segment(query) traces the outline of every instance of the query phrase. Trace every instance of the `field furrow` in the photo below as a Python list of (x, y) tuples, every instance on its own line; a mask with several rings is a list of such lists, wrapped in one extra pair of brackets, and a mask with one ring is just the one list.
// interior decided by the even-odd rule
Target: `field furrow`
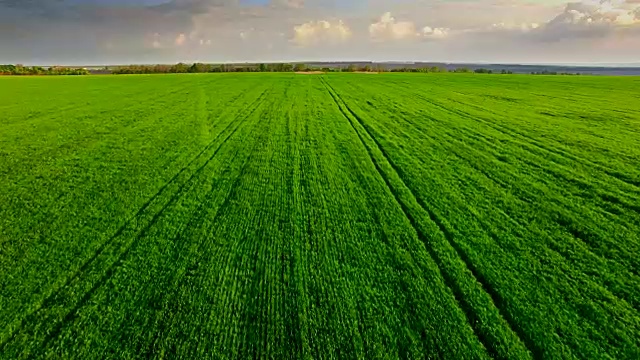
[[(540, 350), (523, 347), (527, 343), (513, 326), (496, 305), (500, 301), (477, 274), (474, 267), (456, 245), (452, 242), (451, 235), (436, 216), (424, 203), (420, 203), (413, 192), (405, 184), (396, 166), (388, 156), (360, 118), (338, 97), (334, 90), (330, 88), (337, 105), (346, 111), (342, 113), (351, 123), (367, 150), (380, 175), (385, 181), (389, 189), (394, 195), (404, 214), (410, 221), (428, 250), (432, 258), (436, 260), (441, 271), (460, 306), (466, 313), (467, 319), (479, 338), (493, 357), (502, 358), (516, 357), (521, 358), (526, 358), (531, 356), (530, 350), (535, 355)], [(441, 241), (446, 240), (443, 247), (449, 250), (443, 253), (431, 247), (432, 238), (437, 238)], [(414, 215), (430, 220), (428, 225), (419, 224)], [(388, 165), (387, 171), (382, 170), (380, 162)], [(389, 177), (397, 178), (393, 186)], [(367, 145), (365, 138), (373, 145)], [(379, 160), (373, 153), (379, 153)], [(359, 126), (354, 125), (353, 121), (357, 121)], [(501, 330), (497, 325), (503, 325)], [(399, 193), (405, 193), (404, 197)]]
[[(555, 240), (558, 235), (540, 231), (540, 219), (524, 228), (520, 222), (513, 223), (513, 215), (520, 213), (529, 204), (521, 203), (516, 207), (505, 208), (510, 197), (505, 197), (511, 189), (501, 186), (498, 197), (488, 197), (486, 192), (480, 192), (478, 178), (469, 162), (485, 167), (484, 161), (466, 159), (463, 163), (458, 153), (466, 147), (454, 130), (459, 125), (448, 120), (450, 112), (442, 112), (443, 118), (433, 118), (441, 111), (440, 107), (433, 108), (430, 101), (420, 102), (419, 97), (397, 99), (393, 91), (386, 95), (370, 93), (360, 84), (342, 79), (335, 82), (336, 90), (355, 111), (354, 115), (364, 120), (369, 132), (387, 152), (387, 157), (397, 163), (398, 172), (406, 179), (407, 186), (416, 192), (416, 196), (424, 204), (430, 201), (435, 216), (468, 260), (469, 264), (477, 269), (476, 275), (486, 280), (487, 290), (495, 293), (499, 306), (522, 330), (521, 335), (541, 350), (537, 355), (547, 357), (559, 350), (565, 353), (570, 349), (580, 356), (593, 356), (601, 350), (576, 340), (582, 336), (597, 344), (605, 339), (613, 352), (623, 349), (618, 356), (633, 354), (638, 342), (617, 329), (624, 328), (635, 332), (638, 328), (637, 296), (638, 286), (633, 263), (624, 258), (615, 257), (610, 267), (606, 265), (607, 259), (594, 259), (580, 241), (570, 249)], [(531, 322), (546, 323), (541, 314), (522, 322), (522, 316), (532, 310), (539, 311), (543, 303), (548, 303), (546, 312), (556, 311), (560, 302), (564, 312), (573, 307), (574, 316), (565, 313), (566, 319), (557, 318), (552, 321), (557, 330), (560, 324), (569, 327), (561, 333), (572, 333), (573, 337), (561, 341), (557, 349), (542, 347), (540, 340), (546, 334), (540, 333), (542, 323), (536, 328), (530, 327)], [(391, 105), (396, 102), (414, 106), (395, 113), (387, 110), (373, 109), (382, 104)], [(620, 238), (609, 238), (617, 247), (633, 246), (635, 234), (626, 235), (631, 242), (620, 242)], [(501, 182), (515, 188), (518, 184), (487, 167), (483, 172), (502, 177)], [(597, 313), (608, 313), (607, 317), (585, 316), (584, 302)], [(492, 148), (468, 148), (480, 154)], [(543, 290), (551, 282), (565, 285)], [(572, 257), (570, 261), (558, 255), (559, 250)], [(536, 233), (547, 240), (547, 245), (540, 243)], [(539, 196), (535, 196), (535, 205), (544, 204)], [(578, 263), (585, 259), (591, 262), (590, 267)], [(595, 273), (594, 264), (600, 267), (603, 273)], [(366, 102), (353, 94), (365, 94)], [(552, 280), (541, 284), (540, 276)], [(620, 298), (605, 289), (603, 284), (614, 291)], [(547, 267), (545, 263), (553, 263), (554, 271)], [(613, 325), (611, 316), (615, 317), (619, 325)], [(586, 293), (592, 294), (589, 301), (584, 298)], [(403, 89), (398, 92), (409, 94), (409, 90)], [(581, 328), (575, 327), (575, 322), (582, 323)], [(561, 350), (563, 342), (570, 346)], [(501, 202), (491, 204), (494, 199)], [(502, 217), (505, 221), (495, 221)]]

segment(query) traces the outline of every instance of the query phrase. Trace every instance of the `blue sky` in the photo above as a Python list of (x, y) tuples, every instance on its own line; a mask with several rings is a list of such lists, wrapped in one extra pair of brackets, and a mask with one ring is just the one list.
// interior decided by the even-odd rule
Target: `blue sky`
[(236, 61), (389, 60), (462, 62), (547, 63), (619, 63), (638, 62), (640, 58), (640, 0), (543, 0), (354, 0), (350, 1), (322, 0), (0, 0), (0, 63), (51, 64), (164, 63), (183, 61), (227, 62)]

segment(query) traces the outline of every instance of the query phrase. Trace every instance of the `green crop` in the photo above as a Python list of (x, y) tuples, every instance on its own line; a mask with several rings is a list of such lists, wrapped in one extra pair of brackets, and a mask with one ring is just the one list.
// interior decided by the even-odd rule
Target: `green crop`
[(251, 359), (255, 358), (556, 359), (632, 359), (640, 356), (640, 81), (636, 78), (458, 74), (189, 74), (178, 75), (0, 78), (0, 358), (180, 358)]

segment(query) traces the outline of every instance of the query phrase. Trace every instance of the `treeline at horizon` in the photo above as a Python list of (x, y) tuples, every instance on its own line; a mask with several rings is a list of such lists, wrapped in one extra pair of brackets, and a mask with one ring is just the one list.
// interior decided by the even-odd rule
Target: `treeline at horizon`
[[(436, 66), (414, 67), (405, 67), (388, 69), (380, 65), (360, 65), (352, 64), (342, 67), (327, 67), (311, 66), (301, 63), (265, 63), (245, 65), (229, 64), (216, 64), (194, 63), (190, 65), (183, 63), (179, 63), (174, 65), (139, 65), (121, 66), (110, 70), (112, 74), (143, 74), (166, 73), (216, 73), (239, 72), (404, 72), (427, 73), (444, 73), (448, 72), (463, 73), (492, 73), (492, 70), (484, 69), (478, 69), (474, 70), (464, 67), (449, 70), (444, 67)], [(502, 70), (501, 73), (506, 74), (512, 74), (512, 71)]]
[(38, 66), (34, 66), (10, 65), (0, 65), (0, 75), (70, 75), (89, 75), (90, 73), (87, 69), (81, 68), (66, 67), (58, 66), (54, 66), (46, 68)]
[[(420, 73), (469, 73), (492, 74), (513, 74), (512, 70), (502, 69), (493, 69), (460, 67), (453, 69), (449, 69), (439, 66), (409, 67), (386, 68), (381, 65), (360, 65), (352, 64), (342, 67), (327, 67), (311, 66), (301, 63), (272, 63), (250, 64), (245, 65), (233, 64), (178, 63), (173, 65), (133, 65), (113, 67), (107, 66), (101, 69), (89, 70), (85, 68), (57, 66), (48, 67), (15, 65), (0, 65), (0, 75), (89, 75), (93, 73), (108, 74), (159, 74), (182, 73), (218, 73), (241, 72), (397, 72)], [(574, 73), (544, 71), (540, 72), (531, 72), (532, 75), (579, 75), (579, 73)]]

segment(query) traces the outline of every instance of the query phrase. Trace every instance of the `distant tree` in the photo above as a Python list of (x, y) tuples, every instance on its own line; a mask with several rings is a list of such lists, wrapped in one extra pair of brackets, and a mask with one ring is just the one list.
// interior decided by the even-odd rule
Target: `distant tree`
[(293, 70), (294, 71), (299, 72), (303, 72), (307, 70), (307, 66), (304, 64), (298, 63), (294, 65)]
[(492, 74), (493, 72), (493, 71), (489, 69), (479, 68), (474, 70), (475, 73), (488, 74)]
[(14, 65), (0, 65), (0, 74), (5, 75), (85, 75), (89, 74), (88, 70), (83, 68), (70, 68), (55, 66), (48, 69), (41, 67), (37, 66), (29, 67)]
[(457, 68), (453, 71), (456, 73), (469, 73), (472, 71), (468, 68), (464, 67), (459, 67), (461, 68)]
[(293, 71), (293, 65), (288, 63), (283, 63), (282, 66), (283, 72), (289, 72)]
[[(70, 68), (58, 66), (55, 66), (48, 69), (48, 71), (44, 72), (44, 69), (40, 68), (43, 73), (40, 74), (55, 75), (88, 75), (89, 73), (87, 69), (81, 68)], [(40, 70), (36, 70), (33, 68), (31, 68), (31, 74), (37, 75)]]
[(167, 65), (155, 65), (153, 69), (153, 72), (156, 73), (168, 73), (171, 71), (171, 67)]
[(202, 63), (195, 63), (189, 68), (189, 72), (194, 73), (206, 73), (211, 71), (211, 65), (206, 64)]
[(0, 65), (0, 74), (5, 75), (17, 75), (18, 70), (19, 70), (17, 66), (8, 64), (10, 65)]
[(268, 65), (270, 66), (270, 71), (273, 72), (283, 72), (284, 70), (284, 64), (282, 63), (276, 63)]
[(343, 72), (355, 72), (356, 70), (357, 69), (355, 64), (349, 64), (347, 67), (342, 69)]
[(170, 72), (175, 73), (187, 73), (189, 69), (189, 68), (186, 64), (182, 63), (178, 63), (178, 64), (172, 66), (170, 70)]
[(253, 68), (249, 66), (239, 66), (234, 68), (234, 72), (252, 72), (253, 70)]
[(384, 66), (380, 65), (376, 65), (375, 67), (375, 71), (378, 72), (386, 72), (387, 70)]

